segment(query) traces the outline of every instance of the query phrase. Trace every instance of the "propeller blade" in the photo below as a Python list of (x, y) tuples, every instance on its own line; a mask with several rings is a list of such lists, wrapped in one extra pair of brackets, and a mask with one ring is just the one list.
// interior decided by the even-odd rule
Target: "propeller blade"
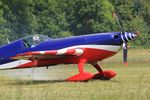
[(113, 12), (113, 16), (118, 24), (122, 32), (124, 33), (125, 31), (122, 24), (119, 19), (115, 12)]
[(127, 58), (128, 54), (128, 50), (127, 43), (123, 43), (123, 62), (125, 66), (128, 66)]
[(135, 31), (135, 34), (131, 33), (126, 33), (122, 23), (119, 18), (115, 11), (113, 13), (113, 17), (114, 17), (116, 21), (119, 26), (122, 33), (121, 34), (122, 41), (123, 43), (123, 48), (122, 46), (123, 50), (123, 62), (125, 66), (128, 66), (127, 58), (128, 54), (128, 47), (127, 42), (131, 40), (133, 40), (139, 36), (140, 36), (140, 32), (139, 31)]

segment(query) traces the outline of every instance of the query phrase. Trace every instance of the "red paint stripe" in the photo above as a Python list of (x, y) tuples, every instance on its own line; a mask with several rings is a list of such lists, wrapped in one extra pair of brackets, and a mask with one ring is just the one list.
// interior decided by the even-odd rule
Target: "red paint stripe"
[(56, 55), (57, 54), (57, 50), (54, 50), (50, 51), (45, 51), (45, 55)]
[(28, 53), (24, 53), (23, 56), (30, 55), (36, 55), (41, 53), (37, 52), (26, 52)]
[(74, 49), (68, 49), (66, 53), (64, 54), (67, 55), (72, 55), (76, 53), (76, 50)]

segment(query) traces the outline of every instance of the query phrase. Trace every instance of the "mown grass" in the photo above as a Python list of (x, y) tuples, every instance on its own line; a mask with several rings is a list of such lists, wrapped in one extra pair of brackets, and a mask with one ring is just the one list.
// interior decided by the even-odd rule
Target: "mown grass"
[[(129, 51), (129, 66), (127, 67), (123, 66), (122, 61), (122, 54), (121, 52), (116, 55), (115, 56), (104, 61), (99, 63), (103, 66), (103, 69), (109, 69), (113, 70), (117, 72), (117, 76), (109, 81), (93, 80), (91, 80), (87, 82), (65, 82), (64, 79), (68, 77), (77, 73), (78, 71), (75, 65), (66, 65), (68, 66), (61, 65), (54, 67), (48, 69), (45, 73), (46, 74), (50, 77), (52, 77), (52, 79), (47, 80), (41, 79), (43, 78), (36, 80), (27, 80), (9, 77), (11, 76), (7, 75), (9, 76), (4, 76), (2, 75), (6, 73), (6, 71), (0, 71), (0, 100), (150, 100), (150, 50), (143, 50), (145, 49), (135, 50), (134, 49)], [(96, 71), (91, 65), (87, 65), (85, 66), (86, 70), (91, 72), (96, 73)], [(20, 72), (16, 74), (18, 74), (22, 72), (21, 70), (16, 70)], [(12, 73), (14, 73), (13, 70)]]

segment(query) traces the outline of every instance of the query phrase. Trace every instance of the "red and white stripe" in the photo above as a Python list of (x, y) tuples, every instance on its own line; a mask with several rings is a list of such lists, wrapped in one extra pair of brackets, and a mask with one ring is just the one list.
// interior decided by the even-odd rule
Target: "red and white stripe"
[(43, 51), (39, 51), (29, 52), (21, 54), (19, 54), (14, 57), (11, 58), (13, 59), (17, 59), (25, 57), (27, 57), (27, 58), (32, 56), (41, 55), (57, 55), (55, 56), (59, 55), (57, 56), (62, 55), (73, 55), (78, 56), (83, 54), (83, 50), (81, 49), (59, 49), (61, 50), (57, 50)]
[(18, 60), (16, 61), (11, 62), (4, 64), (0, 65), (0, 69), (9, 69), (14, 68), (21, 65), (32, 62), (33, 61), (27, 60)]

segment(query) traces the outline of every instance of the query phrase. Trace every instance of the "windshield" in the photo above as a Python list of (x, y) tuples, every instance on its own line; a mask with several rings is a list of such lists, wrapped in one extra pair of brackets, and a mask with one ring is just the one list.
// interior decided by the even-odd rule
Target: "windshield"
[(25, 47), (29, 48), (30, 47), (34, 47), (41, 43), (42, 42), (49, 40), (50, 38), (46, 36), (42, 35), (29, 35), (31, 36), (24, 37), (22, 40)]

